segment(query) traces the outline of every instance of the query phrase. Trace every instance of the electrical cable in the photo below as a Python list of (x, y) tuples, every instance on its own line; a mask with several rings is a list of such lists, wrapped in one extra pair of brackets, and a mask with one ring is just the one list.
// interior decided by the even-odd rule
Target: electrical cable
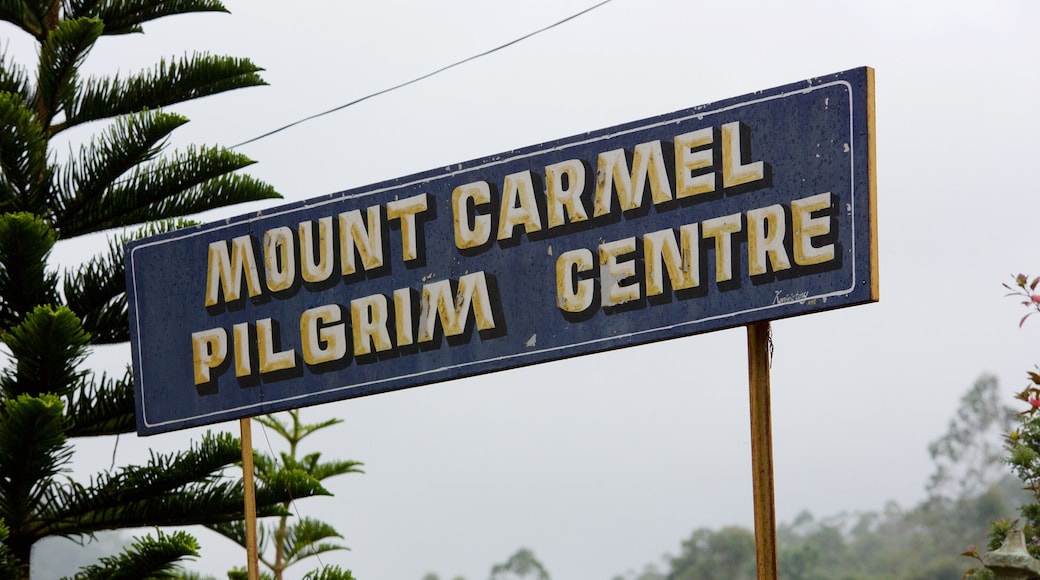
[(375, 97), (380, 96), (422, 81), (454, 68), (497, 52), (559, 26), (588, 13), (609, 3), (614, 0), (604, 0), (596, 4), (556, 22), (512, 40), (499, 46), (471, 56), (394, 86), (372, 93), (325, 111), (311, 115), (247, 140), (231, 146), (230, 149), (235, 149), (268, 137), (311, 120), (316, 119), (361, 103)]

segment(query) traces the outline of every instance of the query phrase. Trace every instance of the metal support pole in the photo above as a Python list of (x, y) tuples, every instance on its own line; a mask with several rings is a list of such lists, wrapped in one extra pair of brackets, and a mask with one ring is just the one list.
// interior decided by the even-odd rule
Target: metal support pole
[(751, 436), (757, 576), (758, 580), (777, 580), (777, 569), (776, 530), (771, 425), (770, 390), (770, 323), (766, 321), (747, 325), (750, 400)]
[(256, 523), (256, 510), (254, 477), (253, 454), (251, 439), (251, 418), (241, 418), (240, 423), (242, 454), (244, 497), (245, 528), (248, 580), (259, 580), (258, 555)]

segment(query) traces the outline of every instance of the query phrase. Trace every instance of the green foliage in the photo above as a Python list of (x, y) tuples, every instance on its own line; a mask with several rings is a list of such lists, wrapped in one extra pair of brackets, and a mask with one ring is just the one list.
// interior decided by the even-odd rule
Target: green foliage
[(18, 323), (39, 304), (56, 302), (57, 297), (57, 275), (47, 270), (46, 261), (57, 239), (56, 233), (39, 217), (30, 213), (19, 213), (0, 214), (0, 333), (6, 332)]
[[(132, 527), (222, 523), (242, 518), (243, 483), (224, 474), (240, 460), (240, 441), (227, 435), (209, 436), (179, 453), (155, 455), (144, 465), (103, 470), (80, 482), (66, 476), (75, 437), (126, 434), (134, 429), (133, 377), (93, 373), (82, 366), (91, 345), (124, 342), (129, 336), (122, 247), (127, 240), (187, 225), (181, 217), (232, 204), (278, 197), (273, 187), (237, 172), (254, 161), (218, 146), (192, 146), (166, 154), (168, 137), (188, 119), (160, 108), (238, 88), (262, 85), (261, 69), (248, 59), (199, 53), (164, 59), (146, 71), (86, 77), (80, 67), (96, 45), (107, 36), (141, 32), (143, 24), (161, 17), (194, 12), (227, 12), (220, 0), (0, 0), (0, 17), (8, 31), (22, 31), (37, 41), (36, 62), (20, 64), (0, 47), (0, 341), (5, 349), (0, 373), (0, 521), (0, 578), (28, 579), (32, 546), (47, 535), (81, 539), (99, 531)], [(76, 578), (173, 578), (177, 560), (198, 554), (195, 541), (183, 532), (142, 537), (122, 553), (83, 569)], [(285, 516), (287, 499), (328, 493), (305, 468), (278, 472), (260, 483), (257, 490), (258, 514)], [(108, 247), (84, 264), (72, 267), (61, 276), (47, 263), (55, 244), (84, 234), (124, 228), (110, 233)], [(51, 139), (68, 128), (96, 121), (99, 128), (69, 157), (54, 152)]]
[[(302, 423), (298, 410), (287, 411), (288, 421), (283, 422), (274, 414), (253, 419), (279, 435), (290, 448), (280, 453), (278, 458), (262, 453), (254, 454), (255, 480), (266, 489), (277, 488), (289, 479), (298, 478), (319, 482), (334, 476), (352, 473), (363, 473), (360, 462), (347, 460), (321, 461), (321, 453), (311, 453), (299, 459), (299, 445), (305, 438), (318, 431), (342, 423), (341, 419), (332, 419), (313, 424)], [(258, 527), (258, 549), (260, 563), (270, 571), (269, 578), (281, 580), (286, 569), (308, 558), (332, 551), (349, 549), (338, 542), (343, 537), (331, 525), (313, 518), (303, 517), (290, 524), (290, 500), (282, 503), (283, 512), (273, 525)], [(245, 522), (232, 522), (212, 524), (207, 526), (242, 546), (246, 546)], [(332, 580), (351, 578), (349, 571), (342, 571), (334, 567), (323, 567), (310, 574), (325, 574), (313, 578)]]
[(334, 565), (330, 566), (324, 566), (316, 570), (311, 571), (304, 575), (303, 580), (356, 580), (349, 570), (345, 570), (337, 566)]
[(506, 580), (530, 578), (536, 580), (550, 580), (550, 574), (529, 548), (521, 548), (506, 561), (492, 567), (489, 580)]
[(198, 556), (198, 545), (196, 539), (184, 532), (176, 532), (168, 535), (159, 531), (156, 538), (148, 537), (138, 538), (121, 554), (111, 557), (102, 558), (98, 564), (86, 567), (74, 576), (72, 580), (115, 580), (166, 579), (175, 578), (179, 572), (176, 563), (183, 558)]
[[(1008, 473), (998, 477), (992, 468), (999, 431), (994, 428), (1008, 416), (1006, 407), (1001, 403), (995, 378), (983, 375), (966, 394), (946, 434), (929, 446), (938, 473), (928, 482), (929, 497), (908, 511), (891, 502), (882, 511), (853, 514), (845, 513), (818, 520), (806, 511), (777, 529), (778, 575), (786, 580), (961, 580), (968, 565), (965, 556), (979, 558), (978, 550), (967, 543), (986, 534), (992, 523), (999, 532), (992, 537), (991, 549), (996, 548), (1015, 523), (1002, 519), (1028, 498), (1017, 479)], [(649, 565), (643, 575), (630, 574), (615, 580), (704, 579), (752, 579), (756, 578), (754, 535), (750, 529), (729, 527), (718, 530), (700, 528), (682, 543), (678, 556), (666, 558), (667, 568), (662, 575)], [(992, 580), (991, 572), (978, 568), (970, 578)]]
[(9, 530), (2, 519), (0, 519), (0, 578), (17, 578), (16, 562), (7, 545), (9, 534)]
[[(805, 512), (791, 523), (780, 525), (777, 532), (779, 577), (789, 580), (959, 580), (968, 566), (961, 554), (968, 539), (984, 534), (991, 521), (1007, 513), (1022, 498), (1012, 477), (1008, 476), (977, 496), (938, 501), (930, 499), (907, 511), (892, 503), (882, 511), (857, 514), (842, 514), (820, 520)], [(729, 527), (720, 530), (698, 529), (684, 542), (678, 556), (670, 558), (666, 579), (756, 579), (754, 537), (750, 529)]]
[(39, 305), (10, 330), (0, 335), (0, 339), (7, 347), (16, 363), (13, 369), (4, 369), (0, 377), (0, 390), (8, 397), (28, 395), (37, 396), (50, 393), (64, 395), (78, 384), (82, 376), (79, 366), (86, 355), (90, 336), (83, 330), (79, 320), (73, 312), (64, 306)]
[(671, 559), (671, 570), (667, 577), (668, 580), (752, 580), (756, 579), (755, 558), (755, 538), (752, 532), (744, 528), (733, 526), (724, 528), (716, 532), (705, 528), (696, 530), (687, 540), (683, 541), (679, 555)]
[[(1028, 405), (1025, 410), (1017, 415), (1018, 425), (1008, 431), (1004, 439), (1005, 461), (1017, 477), (1025, 484), (1024, 488), (1031, 496), (1020, 508), (1023, 532), (1026, 539), (1026, 548), (1034, 558), (1040, 557), (1040, 373), (1029, 371), (1027, 386), (1015, 396)], [(1040, 294), (1036, 294), (1040, 276), (1031, 280), (1024, 273), (1014, 277), (1014, 285), (1003, 284), (1011, 296), (1020, 298), (1027, 312), (1019, 321), (1020, 328), (1034, 314), (1040, 311)], [(1010, 521), (1005, 518), (993, 521), (989, 534), (989, 545), (990, 551), (999, 548), (1009, 533), (1018, 527), (1019, 520)], [(970, 570), (968, 576), (976, 579), (984, 577), (987, 571)], [(964, 554), (983, 562), (976, 550), (972, 549)]]
[(997, 379), (991, 375), (981, 376), (962, 398), (955, 416), (950, 420), (947, 433), (930, 444), (928, 450), (936, 468), (929, 481), (927, 489), (931, 496), (960, 497), (981, 493), (1003, 473), (1003, 451), (999, 440), (1011, 429), (1016, 415), (1015, 410), (1001, 402), (1001, 394)]

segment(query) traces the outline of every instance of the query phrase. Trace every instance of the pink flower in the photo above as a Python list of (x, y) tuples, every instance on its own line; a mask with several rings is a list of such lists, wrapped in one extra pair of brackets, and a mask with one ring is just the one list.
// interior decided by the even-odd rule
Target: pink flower
[(1024, 274), (1020, 274), (1016, 276), (1016, 281), (1019, 286), (1025, 286), (1028, 280), (1027, 276)]
[(1036, 397), (1032, 397), (1028, 399), (1028, 401), (1031, 406), (1035, 408), (1040, 408), (1040, 398)]
[(1031, 301), (1035, 304), (1040, 304), (1040, 294), (1035, 294), (1031, 296)]

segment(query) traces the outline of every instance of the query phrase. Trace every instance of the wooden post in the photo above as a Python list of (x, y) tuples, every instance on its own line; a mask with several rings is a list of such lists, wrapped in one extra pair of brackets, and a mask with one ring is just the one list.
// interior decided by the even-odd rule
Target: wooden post
[(253, 454), (251, 439), (251, 418), (240, 418), (244, 492), (245, 529), (248, 580), (259, 580), (258, 555), (256, 525), (256, 513)]
[(758, 580), (777, 580), (777, 569), (776, 530), (774, 496), (774, 482), (771, 431), (770, 388), (770, 323), (766, 321), (747, 325), (751, 427), (751, 436), (757, 576)]

